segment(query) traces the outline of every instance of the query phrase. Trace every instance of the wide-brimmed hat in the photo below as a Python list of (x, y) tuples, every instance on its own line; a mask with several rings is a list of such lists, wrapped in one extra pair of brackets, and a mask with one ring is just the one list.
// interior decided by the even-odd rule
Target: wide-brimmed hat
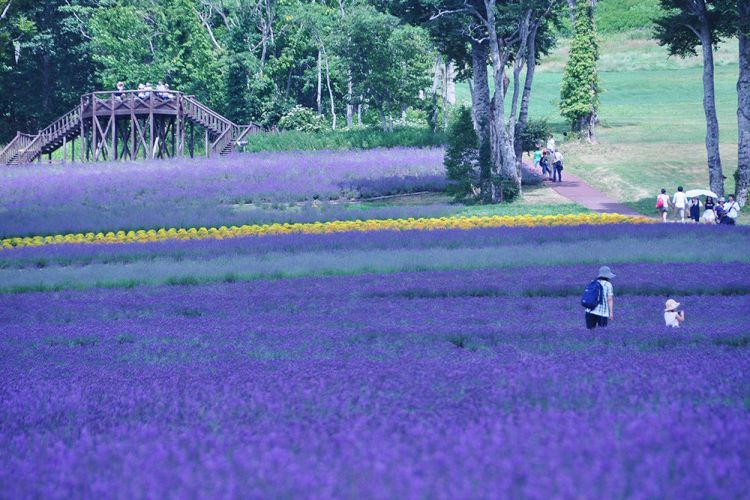
[(674, 310), (681, 305), (681, 304), (673, 299), (668, 299), (665, 304), (665, 312), (673, 311)]
[(598, 277), (610, 279), (615, 277), (616, 275), (612, 273), (612, 272), (608, 266), (601, 266), (598, 273)]

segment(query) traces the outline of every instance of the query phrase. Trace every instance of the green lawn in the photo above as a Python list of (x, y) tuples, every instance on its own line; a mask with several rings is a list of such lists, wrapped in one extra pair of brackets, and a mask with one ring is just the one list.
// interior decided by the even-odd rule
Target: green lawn
[[(609, 194), (650, 215), (654, 212), (652, 200), (662, 186), (672, 193), (680, 184), (687, 188), (708, 186), (705, 145), (705, 121), (702, 104), (702, 70), (699, 56), (686, 59), (669, 58), (666, 50), (642, 34), (633, 32), (608, 36), (602, 47), (600, 78), (605, 91), (601, 96), (600, 125), (597, 131), (599, 144), (593, 146), (565, 140), (562, 134), (569, 128), (558, 112), (559, 90), (567, 49), (564, 45), (554, 51), (538, 69), (533, 90), (530, 111), (531, 118), (546, 118), (550, 123), (566, 157), (566, 169)], [(733, 174), (737, 164), (736, 82), (738, 75), (736, 41), (732, 40), (720, 47), (717, 57), (716, 78), (716, 95), (722, 147), (721, 152), (728, 193), (734, 190)], [(470, 102), (468, 87), (461, 86), (457, 93), (459, 101)]]

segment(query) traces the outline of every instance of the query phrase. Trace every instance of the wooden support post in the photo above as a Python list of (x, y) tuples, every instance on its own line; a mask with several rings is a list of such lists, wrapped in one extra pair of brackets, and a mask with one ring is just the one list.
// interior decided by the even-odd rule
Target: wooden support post
[(172, 121), (172, 128), (171, 126), (172, 132), (171, 137), (172, 153), (172, 157), (176, 157), (176, 131), (175, 127), (178, 123), (176, 119), (173, 118)]
[(207, 158), (210, 158), (210, 153), (209, 136), (208, 129), (205, 129), (205, 154)]
[(194, 131), (194, 124), (191, 120), (190, 125), (190, 134), (189, 153), (191, 158), (194, 158), (194, 138), (195, 140)]
[(63, 134), (63, 143), (62, 147), (63, 151), (63, 164), (67, 164), (67, 136)]
[(91, 139), (92, 157), (95, 163), (98, 159), (97, 136), (98, 121), (98, 117), (96, 115), (95, 104), (92, 113), (92, 141)]
[(71, 140), (71, 163), (75, 163), (76, 159), (75, 156), (75, 136), (73, 136)]
[(136, 123), (135, 124), (136, 118), (134, 113), (135, 99), (132, 93), (130, 96), (130, 111), (131, 109), (130, 118), (130, 134), (131, 152), (130, 156), (131, 160), (136, 160), (136, 152), (137, 152), (135, 135)]
[(149, 155), (152, 160), (154, 157), (155, 135), (155, 125), (154, 121), (153, 108), (150, 108), (149, 113), (150, 127), (149, 150), (150, 148)]
[(80, 105), (80, 126), (81, 148), (81, 163), (85, 163), (85, 152), (86, 146), (85, 134), (84, 107), (84, 98), (82, 95)]
[(180, 96), (178, 111), (178, 117), (180, 125), (179, 129), (180, 133), (178, 152), (179, 156), (185, 157), (185, 117), (182, 96)]
[(111, 95), (110, 99), (111, 107), (112, 108), (111, 113), (112, 126), (111, 139), (112, 148), (110, 150), (113, 157), (112, 160), (116, 161), (118, 160), (117, 149), (117, 137), (116, 133), (117, 121), (115, 113), (115, 97)]

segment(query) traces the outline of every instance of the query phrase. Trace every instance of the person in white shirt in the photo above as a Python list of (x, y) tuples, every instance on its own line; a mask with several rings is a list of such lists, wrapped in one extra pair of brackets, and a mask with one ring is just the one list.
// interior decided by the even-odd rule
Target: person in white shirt
[(738, 216), (740, 210), (740, 206), (735, 200), (734, 195), (728, 195), (728, 201), (724, 203), (723, 208), (725, 215), (729, 220), (724, 223), (734, 225)]
[(688, 202), (688, 198), (683, 191), (683, 187), (679, 186), (677, 191), (674, 195), (672, 201), (675, 208), (675, 215), (680, 218), (681, 222), (685, 223), (685, 210), (687, 206)]
[(669, 208), (671, 204), (670, 198), (666, 193), (666, 189), (662, 188), (660, 193), (657, 197), (656, 206), (657, 211), (661, 214), (662, 220), (665, 224), (667, 221), (667, 216)]
[(554, 156), (556, 149), (555, 139), (554, 139), (553, 135), (550, 135), (547, 141), (546, 147), (550, 154)]
[(668, 299), (665, 304), (664, 320), (667, 327), (679, 327), (682, 322), (684, 322), (685, 318), (684, 311), (677, 311), (677, 309), (681, 304), (672, 299)]
[(563, 169), (563, 154), (559, 151), (554, 152), (553, 175), (553, 183), (556, 178), (558, 182), (562, 182), (561, 174)]
[(165, 95), (166, 88), (163, 82), (159, 80), (156, 86), (156, 96), (163, 100), (165, 99)]

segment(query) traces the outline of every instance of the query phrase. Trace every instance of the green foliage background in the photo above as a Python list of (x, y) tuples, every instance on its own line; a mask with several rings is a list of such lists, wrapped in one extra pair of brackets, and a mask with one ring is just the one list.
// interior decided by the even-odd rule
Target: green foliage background
[(77, 104), (81, 94), (95, 90), (113, 89), (118, 80), (135, 89), (139, 83), (166, 81), (172, 89), (189, 93), (239, 123), (256, 122), (268, 127), (277, 127), (281, 118), (298, 105), (324, 117), (320, 121), (332, 126), (331, 99), (339, 127), (346, 124), (346, 105), (362, 105), (376, 115), (372, 122), (392, 130), (405, 109), (425, 107), (427, 100), (418, 99), (419, 90), (429, 87), (435, 52), (425, 31), (373, 6), (379, 3), (362, 0), (269, 0), (261, 10), (256, 0), (217, 1), (213, 0), (52, 0), (41, 2), (14, 0), (0, 26), (0, 144), (8, 141), (18, 130), (34, 133)]

